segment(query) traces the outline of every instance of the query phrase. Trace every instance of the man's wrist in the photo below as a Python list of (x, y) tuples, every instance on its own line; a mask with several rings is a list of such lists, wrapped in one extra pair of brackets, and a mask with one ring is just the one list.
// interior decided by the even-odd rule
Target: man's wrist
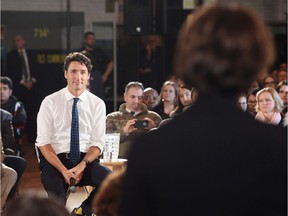
[(90, 160), (84, 158), (82, 161), (83, 162), (86, 164), (87, 167), (91, 162)]

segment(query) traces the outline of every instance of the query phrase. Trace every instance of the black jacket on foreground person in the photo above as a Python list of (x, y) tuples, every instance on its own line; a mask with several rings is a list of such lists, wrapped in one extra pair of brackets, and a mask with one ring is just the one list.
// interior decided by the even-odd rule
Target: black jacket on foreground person
[(228, 5), (214, 4), (207, 6), (203, 6), (193, 13), (193, 19), (182, 28), (178, 40), (175, 66), (175, 70), (186, 83), (195, 87), (198, 92), (198, 99), (191, 107), (182, 114), (174, 118), (164, 126), (150, 132), (135, 140), (128, 157), (127, 172), (123, 182), (123, 194), (120, 207), (120, 216), (166, 216), (170, 215), (225, 216), (287, 216), (287, 197), (287, 129), (282, 126), (273, 126), (258, 122), (236, 107), (235, 95), (247, 90), (260, 71), (272, 63), (274, 59), (274, 49), (271, 35), (261, 17), (252, 9), (236, 5)]
[(226, 97), (200, 97), (190, 109), (178, 116), (164, 127), (150, 132), (145, 136), (135, 142), (136, 147), (132, 149), (128, 162), (127, 179), (124, 186), (124, 201), (128, 197), (134, 197), (128, 202), (124, 202), (123, 215), (131, 215), (136, 212), (138, 216), (145, 215), (188, 215), (250, 215), (285, 215), (286, 207), (286, 162), (287, 128), (268, 125), (254, 120), (247, 114), (236, 108), (232, 98)]

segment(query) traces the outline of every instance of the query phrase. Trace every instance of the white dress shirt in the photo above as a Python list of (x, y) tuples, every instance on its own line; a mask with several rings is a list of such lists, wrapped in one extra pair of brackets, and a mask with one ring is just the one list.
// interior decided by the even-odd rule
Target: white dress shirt
[[(74, 96), (69, 92), (67, 87), (44, 98), (40, 107), (37, 118), (37, 137), (36, 144), (38, 147), (50, 144), (56, 153), (57, 154), (70, 152), (70, 142), (71, 130), (72, 110), (73, 100)], [(80, 151), (86, 153), (91, 146), (97, 146), (102, 152), (105, 141), (106, 121), (106, 107), (104, 101), (88, 91), (86, 90), (77, 98), (81, 99), (77, 103), (79, 119), (79, 131)]]
[(28, 59), (27, 54), (25, 49), (21, 49), (23, 50), (18, 50), (19, 55), (21, 55), (20, 52), (21, 52), (24, 58), (26, 71), (27, 71), (27, 76), (26, 78), (24, 74), (22, 74), (22, 80), (30, 80), (31, 78), (30, 68)]

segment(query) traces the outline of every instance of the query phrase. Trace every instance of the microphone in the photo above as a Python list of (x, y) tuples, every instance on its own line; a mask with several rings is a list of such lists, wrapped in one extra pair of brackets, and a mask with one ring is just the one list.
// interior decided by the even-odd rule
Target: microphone
[(129, 113), (133, 116), (136, 114), (134, 113), (136, 112), (132, 111)]
[(75, 193), (76, 192), (75, 179), (74, 178), (70, 178), (70, 184), (69, 188), (70, 192)]

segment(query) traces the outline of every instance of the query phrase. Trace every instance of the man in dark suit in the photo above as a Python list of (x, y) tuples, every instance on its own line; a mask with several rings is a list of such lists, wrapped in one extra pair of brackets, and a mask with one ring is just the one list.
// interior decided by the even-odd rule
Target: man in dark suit
[(25, 105), (27, 113), (27, 122), (26, 129), (30, 136), (30, 141), (33, 142), (36, 136), (36, 117), (39, 104), (36, 92), (37, 82), (35, 74), (37, 71), (37, 66), (36, 55), (33, 54), (32, 51), (26, 49), (26, 42), (24, 36), (20, 34), (16, 34), (14, 38), (14, 43), (15, 49), (11, 50), (7, 55), (7, 69), (6, 74), (13, 82), (14, 86), (13, 90), (13, 94)]
[(152, 131), (135, 141), (129, 156), (126, 176), (124, 180), (123, 193), (120, 211), (120, 216), (177, 215), (210, 215), (232, 216), (239, 215), (286, 215), (286, 158), (287, 132), (284, 127), (274, 126), (258, 122), (236, 107), (235, 96), (240, 92), (247, 90), (261, 69), (273, 62), (273, 47), (270, 35), (263, 21), (250, 9), (234, 6), (222, 6), (216, 5), (202, 8), (193, 15), (193, 19), (183, 29), (180, 34), (177, 57), (175, 67), (185, 81), (195, 87), (199, 93), (197, 101), (186, 111), (161, 128)]

